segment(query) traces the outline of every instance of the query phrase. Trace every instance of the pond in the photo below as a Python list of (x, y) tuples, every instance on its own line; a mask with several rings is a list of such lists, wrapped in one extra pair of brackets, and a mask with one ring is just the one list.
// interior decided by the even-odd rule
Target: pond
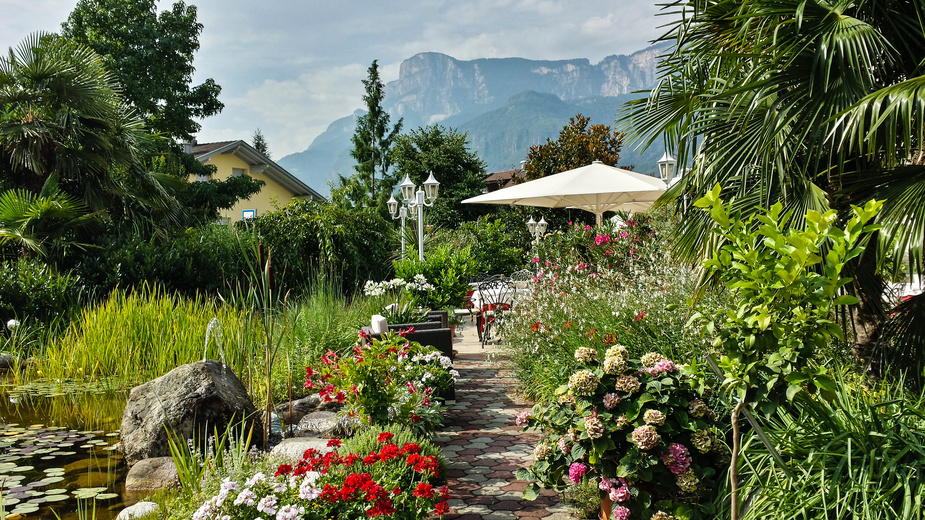
[(87, 509), (86, 517), (101, 520), (112, 520), (130, 501), (124, 498), (124, 485), (127, 469), (118, 450), (120, 422), (128, 391), (108, 389), (104, 384), (40, 381), (21, 386), (5, 381), (0, 383), (0, 513), (0, 517), (45, 520), (78, 520), (78, 509)]

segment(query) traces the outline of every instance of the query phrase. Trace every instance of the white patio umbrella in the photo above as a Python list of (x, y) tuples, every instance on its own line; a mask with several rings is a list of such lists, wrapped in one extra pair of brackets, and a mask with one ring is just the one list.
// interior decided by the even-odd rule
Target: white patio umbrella
[(666, 189), (666, 184), (658, 178), (618, 168), (595, 161), (591, 164), (467, 199), (461, 203), (504, 204), (557, 208), (572, 207), (595, 213), (597, 226), (601, 225), (603, 212), (622, 210), (643, 211), (652, 205)]

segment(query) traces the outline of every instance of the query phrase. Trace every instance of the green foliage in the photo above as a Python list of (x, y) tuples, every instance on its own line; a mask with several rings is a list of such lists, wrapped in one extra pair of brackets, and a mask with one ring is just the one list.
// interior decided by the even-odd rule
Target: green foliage
[(385, 316), (390, 324), (398, 324), (417, 323), (423, 321), (429, 309), (430, 295), (434, 288), (423, 275), (419, 274), (408, 280), (397, 278), (379, 283), (367, 281), (363, 290), (364, 295), (370, 297), (379, 313)]
[[(882, 519), (912, 519), (924, 516), (925, 485), (919, 475), (925, 463), (925, 405), (921, 396), (904, 393), (901, 383), (881, 384), (869, 389), (858, 380), (838, 380), (837, 389), (832, 400), (819, 400), (802, 393), (788, 409), (779, 411), (781, 417), (766, 426), (766, 431), (796, 477), (790, 480), (753, 433), (743, 443), (744, 462), (739, 469), (743, 492), (750, 496), (750, 506), (741, 519), (795, 519), (814, 518), (837, 519), (857, 518)], [(728, 512), (722, 511), (719, 517), (728, 516)]]
[(49, 176), (55, 176), (62, 191), (83, 200), (92, 210), (107, 209), (121, 213), (125, 196), (143, 186), (149, 187), (148, 204), (169, 203), (168, 198), (147, 172), (138, 167), (137, 157), (151, 139), (143, 130), (141, 122), (122, 101), (117, 80), (107, 69), (101, 57), (86, 47), (53, 35), (33, 34), (0, 60), (0, 176), (15, 186), (38, 194)]
[[(543, 436), (534, 450), (535, 463), (517, 473), (518, 479), (539, 481), (546, 487), (560, 490), (586, 479), (598, 479), (600, 490), (615, 502), (614, 516), (618, 518), (617, 507), (640, 518), (648, 518), (658, 511), (686, 510), (689, 518), (710, 518), (718, 485), (723, 475), (728, 453), (716, 428), (718, 417), (704, 401), (703, 388), (699, 386), (696, 363), (682, 369), (656, 352), (646, 353), (640, 360), (630, 359), (625, 347), (617, 345), (608, 348), (602, 363), (595, 349), (581, 346), (573, 355), (581, 367), (571, 374), (567, 384), (556, 390), (556, 402), (535, 405), (532, 412), (517, 418), (527, 428), (541, 429)], [(534, 499), (538, 490), (535, 482), (525, 492), (525, 498)]]
[(811, 363), (815, 354), (833, 339), (842, 337), (841, 326), (833, 320), (836, 306), (857, 304), (856, 297), (840, 293), (851, 280), (842, 275), (845, 264), (863, 252), (863, 235), (877, 228), (867, 224), (875, 215), (882, 204), (870, 201), (864, 208), (853, 207), (851, 217), (842, 228), (835, 225), (836, 215), (834, 209), (821, 214), (811, 210), (805, 215), (806, 229), (783, 229), (782, 222), (790, 221), (790, 216), (782, 213), (782, 206), (776, 203), (767, 213), (744, 220), (737, 214), (730, 213), (720, 197), (719, 185), (695, 203), (695, 207), (703, 208), (715, 222), (722, 245), (710, 259), (704, 262), (704, 267), (726, 285), (732, 297), (730, 305), (705, 316), (696, 314), (691, 321), (701, 320), (704, 334), (719, 352), (719, 364), (725, 373), (724, 387), (742, 401), (757, 402), (769, 412), (786, 397), (789, 402), (801, 390), (812, 392), (819, 390), (831, 395), (835, 385), (826, 368)]
[[(396, 180), (407, 175), (416, 185), (421, 186), (431, 173), (440, 184), (438, 197), (433, 207), (426, 210), (426, 219), (435, 226), (453, 228), (465, 221), (469, 221), (492, 211), (490, 206), (474, 204), (461, 205), (462, 200), (481, 194), (484, 187), (484, 163), (475, 152), (468, 150), (468, 135), (439, 125), (417, 128), (409, 134), (398, 136), (389, 157), (396, 168)], [(396, 184), (391, 184), (388, 188), (390, 192)]]
[(492, 215), (482, 215), (476, 221), (463, 222), (456, 230), (438, 233), (437, 241), (446, 243), (458, 250), (468, 248), (475, 265), (475, 273), (508, 274), (524, 268), (530, 239), (525, 226), (520, 225), (518, 215), (511, 215), (515, 218), (505, 218)]
[(80, 199), (61, 192), (54, 177), (49, 177), (38, 195), (26, 190), (10, 190), (0, 193), (0, 246), (11, 244), (17, 246), (25, 253), (37, 254), (53, 265), (60, 263), (70, 247), (86, 247), (79, 240), (80, 232), (98, 225), (98, 215), (90, 213), (86, 205)]
[(381, 339), (359, 344), (352, 353), (340, 357), (330, 351), (322, 357), (322, 363), (316, 369), (310, 366), (306, 370), (306, 387), (318, 391), (323, 401), (345, 403), (345, 413), (357, 415), (367, 424), (376, 425), (400, 424), (422, 434), (430, 433), (442, 423), (442, 408), (437, 398), (438, 394), (452, 385), (456, 375), (451, 372), (452, 362), (432, 347), (424, 347), (397, 334), (390, 334)]
[(20, 259), (15, 261), (0, 264), (0, 325), (5, 325), (11, 319), (16, 319), (23, 323), (31, 321), (46, 324), (59, 320), (65, 325), (69, 316), (80, 304), (85, 289), (78, 275), (56, 273), (43, 263), (35, 260)]
[(421, 274), (434, 286), (434, 290), (430, 292), (428, 304), (433, 308), (440, 309), (452, 307), (459, 308), (464, 302), (469, 289), (468, 281), (470, 277), (476, 273), (477, 266), (472, 256), (469, 248), (458, 249), (446, 244), (427, 252), (423, 263), (416, 259), (409, 258), (394, 262), (394, 269), (397, 277), (411, 279), (416, 275)]
[(281, 209), (257, 217), (239, 225), (253, 231), (264, 245), (273, 251), (274, 283), (288, 289), (303, 289), (312, 282), (307, 273), (323, 272), (335, 277), (345, 291), (351, 292), (368, 280), (381, 280), (389, 275), (390, 267), (386, 260), (394, 246), (394, 229), (390, 221), (385, 220), (377, 211), (370, 209), (349, 209), (296, 198)]
[(545, 145), (531, 145), (524, 167), (526, 181), (533, 180), (590, 164), (595, 160), (617, 167), (625, 133), (612, 131), (610, 127), (602, 124), (590, 125), (590, 119), (578, 114), (562, 129), (556, 142), (547, 138)]
[(190, 139), (202, 126), (194, 120), (220, 113), (224, 105), (217, 99), (222, 88), (211, 78), (198, 85), (192, 86), (194, 53), (199, 49), (199, 38), (204, 26), (197, 21), (197, 8), (193, 4), (188, 6), (181, 0), (176, 1), (171, 8), (158, 14), (156, 0), (123, 1), (119, 0), (80, 0), (62, 26), (62, 35), (90, 47), (103, 57), (108, 68), (117, 74), (122, 84), (125, 98), (147, 121), (152, 130), (175, 139)]
[(144, 235), (136, 229), (114, 227), (100, 239), (101, 247), (90, 250), (75, 269), (86, 282), (107, 292), (118, 286), (124, 288), (139, 287), (145, 284), (156, 285), (191, 296), (198, 293), (215, 295), (247, 279), (248, 269), (234, 231), (224, 226), (206, 225), (163, 234)]

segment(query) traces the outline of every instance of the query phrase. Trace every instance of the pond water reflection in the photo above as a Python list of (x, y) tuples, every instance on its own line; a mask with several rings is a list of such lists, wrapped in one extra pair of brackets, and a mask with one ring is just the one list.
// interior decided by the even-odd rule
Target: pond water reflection
[(126, 391), (109, 389), (106, 385), (53, 381), (38, 381), (23, 385), (8, 382), (0, 383), (0, 512), (17, 517), (40, 520), (76, 520), (78, 507), (95, 508), (95, 519), (112, 520), (124, 506), (124, 483), (127, 469), (117, 448), (119, 437), (118, 431), (127, 395)]

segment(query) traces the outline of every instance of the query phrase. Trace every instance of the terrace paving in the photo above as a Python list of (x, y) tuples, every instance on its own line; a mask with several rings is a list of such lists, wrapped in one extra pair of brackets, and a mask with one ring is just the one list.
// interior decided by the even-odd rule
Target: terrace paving
[(531, 405), (517, 398), (513, 380), (503, 366), (487, 359), (496, 347), (490, 346), (483, 350), (472, 325), (468, 325), (457, 337), (454, 347), (458, 352), (455, 358), (455, 368), (461, 373), (456, 384), (456, 401), (447, 402), (446, 424), (433, 440), (443, 449), (448, 465), (448, 484), (452, 497), (449, 501), (450, 512), (445, 518), (457, 520), (505, 520), (528, 519), (566, 520), (572, 517), (557, 493), (544, 489), (537, 500), (529, 501), (522, 497), (527, 483), (516, 480), (515, 471), (532, 463), (532, 450), (539, 437), (537, 433), (525, 432), (513, 423), (517, 413), (531, 409)]

